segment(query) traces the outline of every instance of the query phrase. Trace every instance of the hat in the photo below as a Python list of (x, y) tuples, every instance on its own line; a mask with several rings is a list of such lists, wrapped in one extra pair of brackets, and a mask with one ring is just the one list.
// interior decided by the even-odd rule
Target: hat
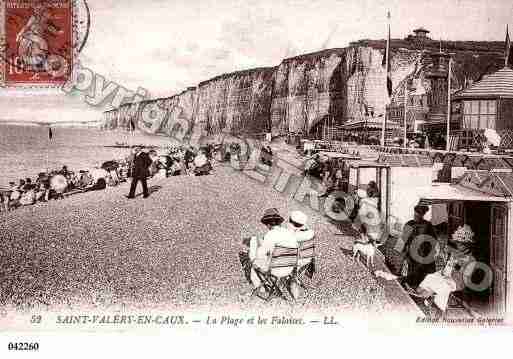
[(301, 227), (305, 225), (306, 225), (308, 219), (307, 215), (300, 211), (292, 211), (290, 215), (290, 221), (295, 223), (301, 226)]
[(272, 221), (279, 222), (280, 225), (284, 220), (285, 219), (281, 216), (276, 208), (269, 208), (264, 211), (264, 215), (262, 216), (261, 221), (264, 224), (268, 224), (268, 222)]
[(474, 241), (474, 233), (469, 225), (466, 224), (462, 226), (459, 226), (453, 234), (451, 239), (453, 242), (466, 243), (473, 243)]
[(414, 207), (414, 211), (419, 214), (423, 216), (424, 215), (429, 211), (429, 207), (424, 205), (417, 205)]
[(360, 198), (364, 198), (368, 197), (366, 191), (362, 189), (358, 189), (357, 192), (357, 196)]

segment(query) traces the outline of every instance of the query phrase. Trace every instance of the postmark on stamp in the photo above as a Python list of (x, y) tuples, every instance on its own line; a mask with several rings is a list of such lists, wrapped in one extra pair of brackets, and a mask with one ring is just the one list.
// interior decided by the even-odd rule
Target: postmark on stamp
[(80, 38), (77, 34), (78, 28), (77, 23), (78, 1), (72, 0), (0, 0), (0, 86), (11, 87), (59, 87), (68, 81), (72, 75), (74, 61), (78, 54), (78, 48), (82, 46)]

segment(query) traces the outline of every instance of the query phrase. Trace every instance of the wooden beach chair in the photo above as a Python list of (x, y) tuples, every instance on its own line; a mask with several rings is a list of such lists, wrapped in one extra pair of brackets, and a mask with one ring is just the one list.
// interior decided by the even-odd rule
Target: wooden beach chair
[(267, 301), (275, 297), (278, 297), (287, 300), (287, 298), (280, 287), (286, 286), (294, 276), (297, 267), (298, 259), (298, 249), (276, 245), (271, 255), (269, 270), (265, 272), (255, 267), (253, 268), (261, 283), (261, 285), (253, 290), (252, 295), (256, 294), (262, 286), (267, 294), (267, 298), (259, 297)]
[(312, 279), (315, 272), (315, 246), (314, 237), (312, 239), (300, 242), (298, 250), (298, 259), (297, 272), (296, 276), (300, 286), (306, 290), (303, 279), (305, 275)]

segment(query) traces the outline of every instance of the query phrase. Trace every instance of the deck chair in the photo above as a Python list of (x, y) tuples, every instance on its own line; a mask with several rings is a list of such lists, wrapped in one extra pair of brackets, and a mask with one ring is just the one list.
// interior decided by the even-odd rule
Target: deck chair
[(268, 295), (264, 298), (260, 296), (259, 297), (267, 301), (275, 297), (278, 297), (287, 300), (287, 298), (280, 287), (288, 285), (294, 274), (298, 263), (298, 249), (276, 245), (273, 250), (270, 261), (269, 270), (265, 272), (256, 267), (253, 268), (261, 283), (261, 285), (253, 290), (252, 296), (257, 293), (262, 285)]
[(298, 250), (298, 259), (297, 272), (296, 276), (299, 283), (302, 288), (306, 289), (304, 282), (302, 279), (305, 275), (312, 278), (315, 272), (315, 245), (313, 237), (312, 239), (300, 242)]

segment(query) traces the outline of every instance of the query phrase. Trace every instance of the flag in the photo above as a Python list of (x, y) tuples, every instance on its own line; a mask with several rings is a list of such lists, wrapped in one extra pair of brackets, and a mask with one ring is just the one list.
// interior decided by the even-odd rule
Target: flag
[(505, 49), (505, 67), (507, 67), (509, 62), (510, 49), (511, 47), (509, 33), (508, 29), (508, 25), (507, 24), (506, 30)]
[(51, 127), (49, 127), (48, 136), (50, 140), (53, 138), (53, 135)]
[(386, 83), (387, 91), (389, 102), (390, 102), (392, 95), (392, 91), (393, 87), (392, 84), (390, 60), (391, 60), (390, 51), (390, 12), (387, 13), (388, 23), (388, 32), (385, 53), (382, 62), (382, 66), (386, 67), (387, 77)]

